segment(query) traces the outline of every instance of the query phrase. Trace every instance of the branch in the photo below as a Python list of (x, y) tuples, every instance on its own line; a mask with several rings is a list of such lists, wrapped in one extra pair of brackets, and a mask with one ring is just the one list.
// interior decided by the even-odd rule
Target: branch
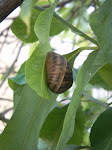
[(20, 4), (24, 1), (22, 0), (0, 0), (0, 22), (4, 20), (10, 13), (20, 5), (22, 5)]
[(1, 87), (9, 75), (11, 73), (12, 69), (17, 61), (18, 58), (21, 51), (21, 49), (23, 45), (23, 42), (20, 47), (16, 57), (10, 68), (8, 70), (4, 78), (0, 84), (0, 88)]
[(9, 108), (3, 112), (1, 113), (0, 114), (2, 116), (3, 116), (11, 110), (14, 108), (12, 107), (10, 108)]
[(8, 123), (9, 119), (6, 118), (0, 114), (0, 120), (1, 120), (6, 123)]
[[(58, 3), (56, 7), (62, 7), (66, 4), (72, 2), (74, 0), (64, 0), (66, 1), (62, 1)], [(49, 5), (43, 5), (42, 8), (49, 8), (51, 6)], [(75, 0), (75, 1), (76, 1), (77, 0)]]
[(0, 97), (0, 102), (1, 100), (5, 101), (3, 100), (13, 102), (13, 100), (6, 98), (4, 98)]
[[(3, 42), (1, 48), (0, 46), (0, 51), (1, 53), (2, 49), (4, 46), (7, 40), (9, 31), (10, 28), (7, 28), (6, 31), (6, 35), (4, 36), (5, 38)], [(1, 35), (3, 33), (2, 31)]]
[(87, 97), (87, 100), (95, 103), (100, 105), (101, 106), (102, 106), (106, 109), (110, 108), (109, 107), (109, 105), (108, 104), (97, 99), (89, 95), (85, 92), (83, 92), (83, 95)]
[[(80, 36), (85, 37), (83, 38), (87, 39), (93, 43), (99, 46), (96, 40), (95, 40), (87, 35), (83, 32), (81, 31), (70, 23), (63, 18), (58, 15), (59, 14), (54, 13), (54, 17), (60, 21), (60, 22), (64, 23), (67, 27), (71, 29), (72, 31), (73, 32)], [(42, 11), (46, 9), (39, 7), (35, 5), (34, 8)]]
[(4, 115), (8, 112), (14, 108), (12, 107), (8, 109), (1, 113), (0, 114), (0, 120), (1, 120), (6, 123), (8, 123), (9, 119), (5, 118), (5, 116)]
[(94, 0), (95, 3), (100, 7), (101, 7), (101, 4), (96, 0)]

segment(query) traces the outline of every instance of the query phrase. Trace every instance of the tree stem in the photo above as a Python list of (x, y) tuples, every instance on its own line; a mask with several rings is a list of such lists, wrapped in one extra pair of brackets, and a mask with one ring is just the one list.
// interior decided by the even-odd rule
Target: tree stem
[(100, 7), (101, 7), (101, 4), (96, 0), (94, 0), (95, 3)]
[(4, 20), (2, 19), (5, 19), (14, 9), (20, 5), (22, 5), (20, 4), (24, 1), (22, 0), (0, 0), (0, 22)]
[(79, 53), (84, 50), (99, 50), (99, 48), (98, 47), (94, 47), (84, 46), (86, 47), (81, 47), (75, 50), (76, 51), (78, 52), (76, 54), (75, 52), (73, 56), (72, 54), (71, 58), (70, 56), (68, 60), (69, 62), (74, 56), (75, 55), (75, 56)]
[(88, 101), (91, 101), (100, 105), (101, 106), (102, 106), (106, 109), (110, 108), (108, 107), (110, 106), (106, 103), (96, 99), (96, 98), (93, 97), (84, 92), (83, 91), (83, 95), (86, 96)]
[[(54, 12), (54, 17), (58, 19), (59, 21), (63, 23), (68, 27), (75, 33), (81, 36), (95, 44), (98, 45), (97, 41), (87, 35), (83, 32), (81, 31), (70, 23), (55, 13)], [(34, 8), (42, 11), (45, 9), (37, 6), (34, 6)]]

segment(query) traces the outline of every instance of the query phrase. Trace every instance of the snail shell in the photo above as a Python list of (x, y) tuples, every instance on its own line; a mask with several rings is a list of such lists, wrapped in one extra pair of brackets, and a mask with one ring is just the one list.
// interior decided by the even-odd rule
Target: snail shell
[(50, 90), (55, 93), (59, 94), (64, 92), (69, 89), (72, 85), (73, 81), (72, 69), (69, 63), (66, 58), (54, 52), (48, 52), (46, 58), (46, 71), (47, 83)]

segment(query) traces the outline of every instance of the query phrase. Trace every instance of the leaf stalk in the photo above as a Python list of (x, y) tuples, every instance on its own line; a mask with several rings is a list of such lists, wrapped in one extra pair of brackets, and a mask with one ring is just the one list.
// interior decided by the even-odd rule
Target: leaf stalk
[[(97, 41), (90, 37), (88, 35), (81, 31), (70, 23), (63, 18), (58, 15), (59, 14), (54, 13), (54, 17), (58, 19), (59, 21), (63, 23), (68, 27), (75, 33), (80, 36), (81, 36), (95, 44), (99, 46), (97, 42)], [(35, 5), (34, 8), (42, 11), (46, 9), (39, 7)]]

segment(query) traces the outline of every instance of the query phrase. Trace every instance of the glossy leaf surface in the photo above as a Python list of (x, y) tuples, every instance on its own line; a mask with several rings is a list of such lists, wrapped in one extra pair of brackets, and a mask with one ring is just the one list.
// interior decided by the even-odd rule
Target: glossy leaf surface
[[(35, 91), (34, 91), (27, 85), (26, 85), (23, 90), (21, 98), (17, 106), (14, 114), (6, 127), (4, 131), (0, 137), (0, 150), (12, 150), (10, 149), (19, 150), (32, 150), (36, 149), (38, 141), (38, 137), (39, 135), (40, 129), (45, 119), (49, 113), (54, 107), (56, 104), (55, 99), (51, 101), (46, 100), (38, 96)], [(54, 98), (54, 95), (53, 96)]]
[(78, 74), (77, 81), (77, 86), (74, 92), (69, 106), (66, 114), (62, 131), (57, 147), (57, 150), (64, 150), (64, 148), (65, 144), (69, 141), (73, 134), (75, 121), (76, 113), (79, 106), (80, 100), (82, 93), (82, 91), (84, 87), (92, 77), (106, 62), (104, 58), (104, 56), (102, 52), (103, 51), (95, 51), (91, 53), (86, 60), (82, 66)]
[(91, 14), (90, 19), (90, 24), (92, 29), (96, 36), (101, 49), (103, 52), (105, 56), (105, 60), (106, 58), (108, 63), (112, 64), (112, 44), (111, 40), (112, 30), (112, 1), (110, 0), (106, 0), (104, 4), (93, 13)]
[[(52, 150), (52, 148), (55, 148), (59, 138), (62, 128), (66, 111), (68, 107), (68, 105), (65, 106), (61, 107), (59, 107), (55, 108), (48, 116), (43, 125), (40, 133), (40, 138), (44, 140), (45, 142), (49, 144), (49, 150)], [(81, 107), (80, 106), (77, 112), (76, 119), (76, 121), (75, 126), (76, 124), (76, 129), (74, 133), (73, 132), (73, 136), (71, 140), (70, 138), (69, 144), (74, 144), (79, 145), (81, 144), (83, 140), (83, 136), (85, 123), (85, 117), (82, 111)]]
[(50, 99), (49, 92), (48, 94), (48, 89), (46, 81), (45, 61), (47, 52), (51, 50), (50, 44), (49, 41), (49, 35), (51, 23), (54, 11), (54, 6), (51, 6), (51, 7), (43, 11), (39, 16), (35, 24), (35, 32), (38, 38), (40, 43), (34, 51), (29, 59), (26, 64), (26, 78), (27, 82), (31, 88), (32, 88), (42, 97), (46, 97), (44, 98)]
[(89, 150), (111, 150), (112, 148), (112, 108), (110, 108), (108, 109), (101, 114), (100, 115), (97, 119), (93, 125), (92, 129), (91, 130), (90, 139), (92, 148)]

